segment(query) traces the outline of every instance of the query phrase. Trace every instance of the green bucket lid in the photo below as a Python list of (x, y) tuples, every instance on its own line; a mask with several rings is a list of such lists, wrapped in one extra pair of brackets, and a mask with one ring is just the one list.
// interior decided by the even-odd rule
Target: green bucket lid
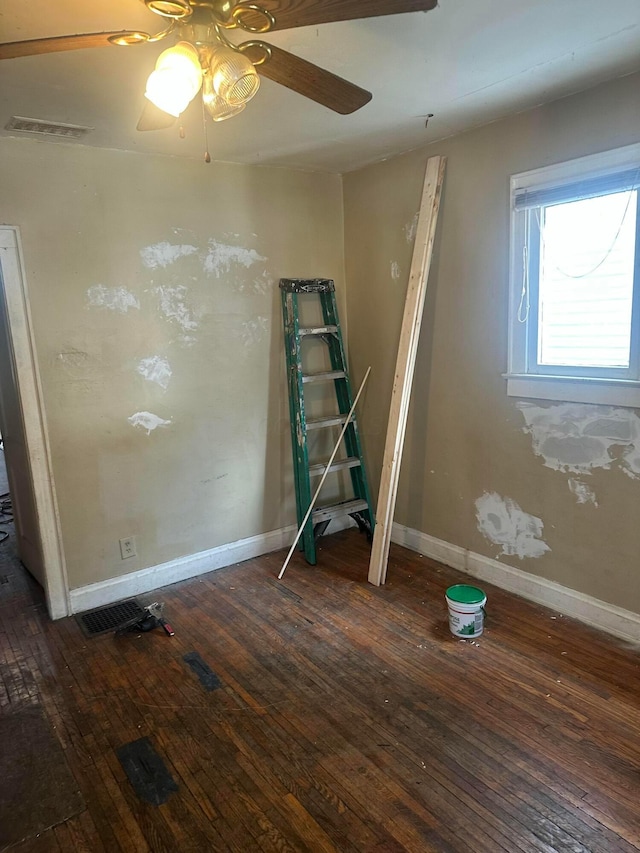
[(479, 604), (484, 601), (486, 597), (484, 592), (479, 588), (463, 584), (459, 584), (449, 587), (446, 591), (446, 596), (452, 601), (464, 604)]

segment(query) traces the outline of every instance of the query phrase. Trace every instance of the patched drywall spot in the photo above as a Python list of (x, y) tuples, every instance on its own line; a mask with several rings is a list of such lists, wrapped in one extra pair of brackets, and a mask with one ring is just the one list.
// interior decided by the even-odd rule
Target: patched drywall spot
[(194, 336), (182, 334), (179, 337), (179, 341), (183, 347), (191, 347), (195, 345), (198, 339)]
[(256, 278), (248, 285), (244, 282), (239, 283), (238, 290), (241, 292), (248, 288), (258, 295), (265, 295), (272, 291), (275, 283), (273, 277), (269, 271), (264, 270), (260, 276)]
[(640, 478), (640, 419), (633, 410), (620, 408), (573, 403), (565, 403), (543, 407), (527, 402), (519, 402), (517, 406), (525, 420), (524, 432), (531, 435), (534, 453), (544, 459), (545, 466), (561, 472), (580, 474), (588, 473), (594, 469), (618, 467), (631, 478)]
[(400, 276), (400, 269), (398, 263), (395, 261), (391, 261), (390, 268), (391, 278), (395, 281), (399, 280)]
[(199, 326), (191, 311), (186, 304), (187, 288), (183, 285), (175, 286), (159, 286), (153, 289), (159, 299), (159, 308), (162, 314), (168, 319), (176, 323), (186, 332), (194, 331)]
[(416, 212), (414, 216), (403, 228), (407, 244), (410, 244), (414, 241), (417, 229), (419, 216), (419, 212)]
[(491, 542), (500, 546), (502, 550), (498, 556), (517, 556), (521, 559), (528, 558), (539, 558), (552, 549), (541, 539), (544, 526), (542, 520), (523, 511), (517, 503), (509, 498), (504, 498), (493, 492), (484, 494), (475, 501), (478, 530)]
[(247, 293), (253, 295), (263, 296), (269, 294), (273, 289), (275, 283), (272, 274), (267, 270), (263, 270), (263, 272), (252, 280), (241, 278), (237, 279), (234, 283), (234, 289), (240, 293)]
[(231, 271), (234, 266), (239, 266), (249, 269), (253, 264), (267, 260), (253, 249), (249, 249), (244, 247), (220, 242), (212, 238), (208, 242), (208, 249), (203, 261), (203, 267), (206, 273), (218, 277)]
[(143, 265), (149, 269), (165, 268), (176, 262), (180, 258), (195, 254), (199, 250), (195, 246), (188, 244), (172, 244), (166, 241), (164, 241), (146, 247), (140, 250), (140, 255)]
[(584, 504), (591, 503), (598, 508), (598, 504), (595, 493), (587, 484), (574, 478), (569, 478), (568, 483), (569, 489), (576, 498), (578, 504)]
[(58, 353), (57, 358), (62, 366), (68, 371), (75, 371), (84, 367), (89, 359), (88, 353), (77, 349), (72, 349)]
[(142, 411), (143, 412), (138, 412), (129, 417), (128, 420), (133, 426), (146, 430), (148, 436), (154, 430), (160, 427), (165, 427), (170, 425), (173, 421), (163, 419), (153, 413)]
[(622, 460), (622, 471), (632, 479), (636, 479), (640, 478), (640, 439), (636, 439), (634, 443), (627, 448)]
[(140, 303), (133, 293), (123, 286), (119, 287), (108, 288), (101, 284), (97, 284), (90, 287), (87, 292), (88, 302), (91, 307), (95, 307), (104, 308), (122, 313), (127, 313), (129, 309), (140, 309)]
[(144, 358), (138, 363), (137, 370), (146, 380), (157, 383), (165, 392), (168, 387), (172, 374), (172, 370), (168, 361), (165, 357), (156, 355)]
[(259, 317), (243, 322), (237, 334), (241, 339), (245, 347), (250, 347), (262, 340), (269, 327), (269, 321), (267, 317)]

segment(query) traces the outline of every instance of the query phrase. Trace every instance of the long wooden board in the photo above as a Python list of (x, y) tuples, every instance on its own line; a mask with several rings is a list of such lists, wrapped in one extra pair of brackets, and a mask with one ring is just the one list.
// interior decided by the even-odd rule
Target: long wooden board
[(376, 515), (376, 523), (369, 569), (369, 582), (377, 586), (385, 582), (393, 519), (417, 349), (439, 209), (446, 162), (445, 157), (433, 157), (428, 160), (419, 215), (396, 364)]

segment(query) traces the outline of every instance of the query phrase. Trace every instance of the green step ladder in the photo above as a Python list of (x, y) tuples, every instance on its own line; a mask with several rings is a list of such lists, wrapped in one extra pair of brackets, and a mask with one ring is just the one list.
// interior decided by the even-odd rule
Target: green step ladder
[[(312, 479), (321, 476), (326, 468), (323, 464), (310, 465), (307, 437), (309, 431), (343, 427), (353, 402), (336, 302), (334, 281), (327, 279), (280, 279), (289, 395), (291, 433), (298, 526), (300, 526), (309, 507), (316, 487), (312, 489)], [(375, 522), (355, 415), (348, 426), (343, 438), (346, 455), (331, 465), (330, 473), (349, 470), (354, 498), (327, 506), (316, 506), (306, 524), (300, 542), (308, 564), (316, 565), (316, 539), (325, 533), (332, 519), (349, 514), (361, 529), (371, 539)], [(338, 409), (333, 415), (310, 419), (306, 417), (304, 391), (306, 384), (333, 381)], [(332, 370), (312, 373), (304, 372), (302, 340), (312, 337), (325, 342)], [(299, 298), (300, 294), (318, 294), (324, 323), (320, 326), (304, 327), (300, 325)]]

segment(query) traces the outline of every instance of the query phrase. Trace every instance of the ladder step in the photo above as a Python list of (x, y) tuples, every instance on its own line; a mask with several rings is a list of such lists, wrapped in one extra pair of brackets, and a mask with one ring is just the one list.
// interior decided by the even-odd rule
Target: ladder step
[(331, 380), (345, 378), (346, 374), (344, 370), (333, 370), (335, 371), (330, 371), (307, 374), (303, 374), (302, 379), (303, 383)]
[(314, 524), (340, 516), (363, 511), (368, 510), (369, 506), (366, 500), (356, 499), (318, 508), (313, 511), (312, 518)]
[[(333, 463), (328, 471), (333, 472), (362, 466), (359, 457), (347, 457), (347, 458)], [(309, 466), (309, 473), (311, 476), (320, 475), (324, 472), (326, 465), (322, 463), (318, 464), (312, 465)]]
[[(343, 425), (347, 416), (346, 414), (337, 414), (330, 416), (321, 418), (309, 419), (306, 422), (307, 431), (329, 427)], [(356, 421), (355, 417), (352, 417), (351, 422)]]
[[(316, 565), (317, 553), (316, 542), (325, 532), (334, 518), (352, 515), (361, 530), (371, 536), (375, 523), (356, 419), (352, 417), (349, 427), (342, 430), (354, 405), (338, 312), (334, 282), (327, 279), (280, 279), (287, 377), (289, 389), (290, 421), (297, 517), (300, 524), (311, 502), (314, 488), (324, 472), (345, 472), (340, 476), (334, 475), (335, 485), (341, 487), (338, 494), (326, 494), (323, 499), (326, 506), (315, 507), (305, 522), (301, 539), (307, 563)], [(310, 464), (310, 445), (316, 459), (328, 459), (324, 439), (321, 448), (313, 440), (326, 435), (330, 446), (340, 438), (329, 467), (326, 463)], [(317, 314), (300, 317), (300, 298), (302, 294), (305, 308), (314, 300)], [(313, 360), (322, 349), (323, 361)], [(310, 432), (330, 428), (331, 432), (319, 433)], [(323, 399), (315, 400), (319, 390)], [(306, 383), (324, 383), (310, 386)]]
[(325, 326), (313, 327), (299, 328), (299, 336), (311, 335), (337, 334), (338, 327), (334, 325), (327, 325)]

